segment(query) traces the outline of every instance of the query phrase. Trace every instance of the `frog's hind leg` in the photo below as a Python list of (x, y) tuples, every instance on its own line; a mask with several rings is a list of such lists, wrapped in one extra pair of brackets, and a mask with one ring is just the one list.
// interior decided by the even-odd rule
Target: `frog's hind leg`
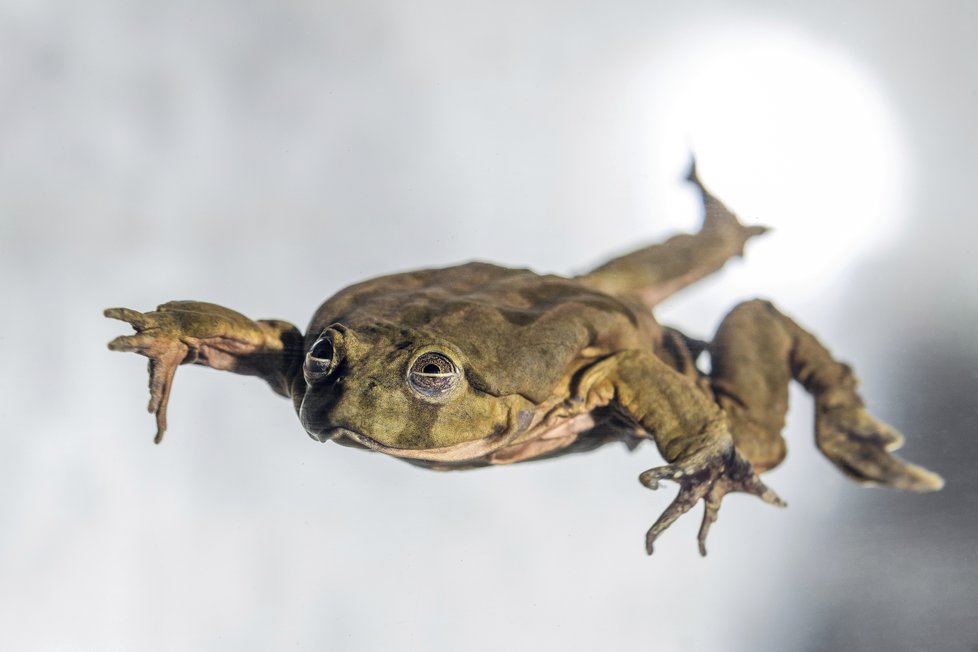
[(818, 340), (766, 301), (755, 300), (738, 305), (725, 317), (710, 347), (712, 387), (718, 402), (727, 414), (735, 445), (750, 461), (758, 472), (772, 469), (783, 460), (787, 449), (781, 435), (788, 404), (788, 384), (793, 377), (815, 398), (816, 442), (823, 454), (848, 476), (856, 481), (918, 491), (939, 490), (944, 482), (939, 476), (921, 467), (907, 463), (889, 452), (902, 444), (902, 435), (869, 414), (856, 390), (857, 382), (850, 366), (835, 360)]
[(734, 213), (708, 191), (699, 179), (693, 161), (687, 178), (700, 190), (704, 206), (704, 218), (702, 228), (698, 233), (677, 235), (663, 243), (652, 245), (614, 259), (577, 279), (586, 284), (607, 293), (636, 295), (651, 308), (681, 289), (719, 270), (730, 258), (743, 255), (745, 243), (751, 238), (767, 231), (767, 227), (742, 225)]

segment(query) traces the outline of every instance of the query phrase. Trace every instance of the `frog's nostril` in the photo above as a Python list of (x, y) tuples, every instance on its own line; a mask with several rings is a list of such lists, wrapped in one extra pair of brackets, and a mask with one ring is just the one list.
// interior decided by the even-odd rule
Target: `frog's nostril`
[(308, 384), (322, 381), (331, 375), (337, 365), (335, 345), (329, 337), (321, 337), (311, 348), (306, 356), (303, 368), (303, 373)]
[(334, 355), (334, 348), (332, 342), (327, 339), (321, 339), (315, 344), (309, 354), (314, 358), (328, 361), (333, 359)]

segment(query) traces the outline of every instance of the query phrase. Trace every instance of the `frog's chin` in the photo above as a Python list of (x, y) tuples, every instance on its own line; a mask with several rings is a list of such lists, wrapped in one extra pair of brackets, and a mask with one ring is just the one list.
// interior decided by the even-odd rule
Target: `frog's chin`
[(508, 433), (493, 433), (483, 438), (440, 447), (424, 448), (399, 448), (386, 445), (362, 433), (342, 427), (329, 427), (315, 431), (307, 431), (311, 438), (321, 442), (334, 440), (347, 439), (373, 450), (397, 457), (431, 461), (450, 462), (466, 461), (481, 458), (505, 445), (510, 437)]

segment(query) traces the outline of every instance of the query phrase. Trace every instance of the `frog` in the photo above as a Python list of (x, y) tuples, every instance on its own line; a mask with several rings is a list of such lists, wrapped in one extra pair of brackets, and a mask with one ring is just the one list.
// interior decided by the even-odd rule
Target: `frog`
[(694, 161), (687, 176), (703, 203), (700, 229), (640, 248), (576, 276), (561, 276), (479, 262), (386, 275), (349, 286), (319, 305), (304, 333), (291, 323), (277, 319), (251, 319), (229, 308), (202, 301), (169, 301), (146, 313), (123, 307), (104, 310), (104, 316), (129, 323), (136, 333), (117, 337), (108, 344), (109, 350), (141, 354), (149, 359), (149, 412), (156, 416), (155, 443), (160, 443), (167, 428), (167, 408), (177, 367), (188, 363), (261, 378), (277, 393), (290, 399), (304, 429), (311, 439), (384, 454), (432, 470), (461, 470), (547, 459), (621, 442), (631, 450), (650, 440), (665, 463), (640, 473), (640, 484), (655, 490), (666, 480), (678, 485), (678, 493), (646, 532), (645, 549), (650, 556), (661, 533), (701, 501), (704, 507), (696, 543), (705, 556), (707, 535), (727, 493), (748, 493), (773, 506), (787, 505), (759, 476), (781, 465), (788, 450), (783, 436), (790, 383), (797, 382), (814, 398), (814, 436), (817, 449), (844, 474), (859, 483), (922, 492), (941, 490), (942, 476), (894, 455), (904, 436), (866, 410), (852, 366), (836, 359), (814, 335), (763, 298), (739, 303), (723, 318), (711, 341), (701, 340), (655, 320), (654, 309), (663, 301), (744, 255), (746, 244), (769, 229), (745, 223), (702, 183)]

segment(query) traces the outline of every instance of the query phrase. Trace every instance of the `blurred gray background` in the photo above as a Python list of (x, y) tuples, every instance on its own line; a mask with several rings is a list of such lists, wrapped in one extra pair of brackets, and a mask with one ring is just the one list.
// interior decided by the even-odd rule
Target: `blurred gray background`
[[(0, 645), (5, 650), (201, 650), (338, 649), (973, 650), (978, 644), (978, 522), (975, 488), (978, 359), (975, 203), (978, 198), (978, 6), (973, 2), (630, 1), (408, 2), (1, 0), (0, 15)], [(793, 393), (788, 461), (767, 478), (791, 506), (779, 511), (742, 495), (727, 499), (705, 560), (695, 554), (696, 514), (677, 522), (647, 559), (642, 535), (674, 491), (649, 493), (636, 482), (637, 473), (660, 462), (653, 448), (609, 448), (574, 458), (455, 474), (426, 472), (386, 457), (312, 442), (288, 405), (258, 381), (198, 368), (181, 368), (173, 392), (167, 441), (153, 447), (143, 358), (108, 353), (103, 344), (128, 328), (100, 317), (101, 309), (118, 304), (145, 310), (169, 299), (200, 299), (304, 325), (321, 300), (351, 282), (382, 273), (480, 259), (560, 273), (580, 272), (616, 253), (698, 224), (698, 205), (680, 176), (694, 149), (706, 181), (748, 220), (776, 228), (718, 276), (663, 307), (660, 318), (703, 338), (735, 302), (758, 294), (774, 300), (856, 366), (872, 409), (907, 434), (906, 456), (946, 475), (946, 490), (925, 496), (856, 487), (814, 451), (808, 397)]]

